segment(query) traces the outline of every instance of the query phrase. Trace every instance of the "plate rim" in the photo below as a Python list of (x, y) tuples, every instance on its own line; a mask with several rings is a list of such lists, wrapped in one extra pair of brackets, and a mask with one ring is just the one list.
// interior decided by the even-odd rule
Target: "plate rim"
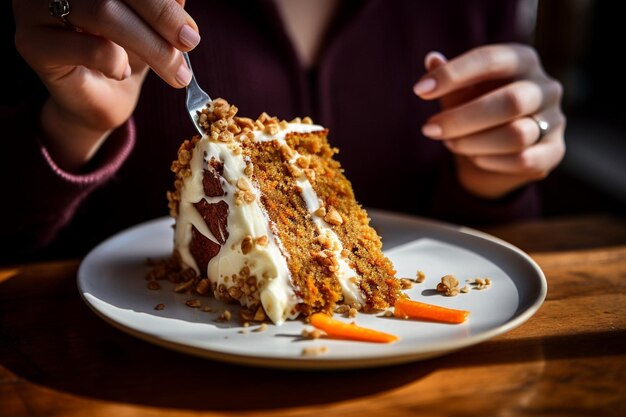
[[(370, 219), (377, 220), (388, 218), (409, 222), (415, 225), (428, 225), (429, 227), (442, 228), (454, 233), (462, 233), (504, 247), (523, 259), (534, 271), (539, 284), (539, 290), (535, 295), (533, 301), (507, 321), (491, 329), (454, 341), (446, 342), (445, 349), (441, 349), (412, 353), (402, 352), (392, 355), (373, 355), (349, 359), (318, 356), (292, 358), (248, 355), (239, 353), (227, 353), (220, 350), (209, 349), (159, 337), (153, 333), (141, 331), (114, 320), (98, 308), (87, 296), (84, 284), (85, 276), (85, 269), (98, 249), (114, 240), (131, 233), (160, 223), (173, 222), (172, 217), (164, 216), (144, 221), (117, 232), (93, 247), (81, 261), (77, 273), (76, 282), (81, 298), (96, 315), (115, 328), (136, 338), (165, 348), (195, 356), (233, 364), (279, 369), (300, 370), (338, 370), (382, 367), (423, 360), (448, 354), (461, 349), (478, 344), (510, 331), (528, 321), (544, 303), (548, 289), (547, 280), (544, 273), (532, 257), (518, 247), (504, 240), (483, 231), (449, 222), (404, 213), (372, 208), (366, 209)], [(401, 244), (388, 250), (404, 246)]]

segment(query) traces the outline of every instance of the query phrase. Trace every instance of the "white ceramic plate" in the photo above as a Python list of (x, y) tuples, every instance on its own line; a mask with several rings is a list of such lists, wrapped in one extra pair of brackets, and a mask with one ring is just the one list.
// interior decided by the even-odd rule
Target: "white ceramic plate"
[[(453, 325), (386, 318), (381, 315), (359, 314), (356, 319), (357, 324), (395, 334), (401, 339), (393, 344), (382, 344), (326, 339), (306, 340), (299, 337), (303, 328), (312, 328), (301, 321), (291, 321), (279, 326), (269, 325), (266, 331), (254, 333), (255, 325), (243, 332), (238, 319), (225, 322), (217, 322), (218, 313), (187, 307), (185, 302), (190, 296), (173, 292), (170, 282), (161, 281), (162, 288), (156, 291), (147, 289), (145, 276), (149, 269), (145, 260), (165, 257), (171, 253), (173, 235), (171, 218), (156, 219), (136, 226), (111, 237), (92, 250), (81, 264), (78, 274), (78, 288), (86, 303), (100, 316), (114, 326), (137, 337), (168, 348), (218, 360), (258, 366), (299, 369), (328, 369), (372, 367), (426, 359), (476, 344), (508, 331), (529, 319), (543, 303), (547, 289), (545, 275), (532, 259), (519, 249), (499, 239), (471, 229), (393, 213), (369, 210), (373, 225), (383, 237), (384, 249), (398, 271), (398, 277), (414, 277), (418, 269), (426, 273), (426, 281), (407, 291), (412, 299), (471, 311), (468, 321), (459, 325)], [(466, 279), (489, 277), (493, 283), (487, 290), (475, 290), (453, 297), (445, 297), (433, 291), (441, 277), (447, 274), (454, 274), (463, 285)], [(211, 305), (215, 311), (223, 310), (225, 305), (210, 297), (199, 297), (204, 305)], [(325, 347), (327, 352), (314, 356), (303, 356), (303, 348)], [(236, 307), (230, 305), (233, 316), (237, 318)], [(166, 308), (156, 311), (155, 306), (162, 303)]]

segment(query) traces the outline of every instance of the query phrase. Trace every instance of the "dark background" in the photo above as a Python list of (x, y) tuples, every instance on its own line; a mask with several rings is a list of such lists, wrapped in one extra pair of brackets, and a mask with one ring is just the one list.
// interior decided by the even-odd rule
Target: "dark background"
[(540, 0), (537, 5), (537, 17), (534, 35), (534, 43), (540, 54), (547, 72), (562, 83), (564, 87), (563, 109), (567, 118), (566, 139), (567, 150), (563, 162), (550, 176), (540, 183), (546, 216), (605, 213), (620, 215), (626, 214), (626, 96), (626, 65), (623, 64), (626, 38), (623, 14), (618, 11), (619, 3), (606, 0)]
[[(526, 8), (527, 22), (532, 20), (533, 29), (530, 34), (548, 73), (562, 83), (564, 88), (563, 110), (567, 118), (566, 139), (567, 150), (562, 164), (539, 184), (544, 199), (544, 211), (546, 216), (606, 213), (621, 215), (626, 215), (626, 104), (626, 65), (622, 64), (626, 47), (626, 25), (619, 1), (603, 0), (524, 0), (520, 4)], [(13, 25), (10, 3), (5, 3), (0, 21), (7, 25)], [(14, 61), (7, 65), (18, 65)], [(2, 42), (14, 42), (6, 39)]]

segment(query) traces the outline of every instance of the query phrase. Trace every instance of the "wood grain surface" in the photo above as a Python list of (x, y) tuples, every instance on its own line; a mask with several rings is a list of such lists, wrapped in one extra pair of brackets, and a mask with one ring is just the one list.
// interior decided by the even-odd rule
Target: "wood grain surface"
[(528, 321), (514, 330), (485, 342), (439, 358), (402, 365), (370, 369), (326, 372), (271, 370), (226, 364), (174, 352), (142, 341), (120, 332), (96, 316), (83, 302), (75, 286), (79, 259), (0, 267), (0, 417), (43, 416), (325, 416), (587, 416), (626, 416), (626, 222), (623, 218), (592, 216), (519, 223), (484, 230), (522, 248), (541, 266), (549, 282), (548, 296), (539, 311)]

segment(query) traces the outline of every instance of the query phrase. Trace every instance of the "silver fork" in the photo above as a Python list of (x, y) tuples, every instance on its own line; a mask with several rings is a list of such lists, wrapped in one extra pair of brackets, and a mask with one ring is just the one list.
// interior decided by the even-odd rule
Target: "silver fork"
[(193, 72), (189, 57), (187, 52), (183, 52), (183, 56), (188, 67), (192, 73), (192, 78), (186, 89), (186, 106), (189, 114), (196, 128), (202, 137), (205, 133), (198, 123), (198, 116), (200, 111), (212, 101), (211, 97), (200, 87)]

